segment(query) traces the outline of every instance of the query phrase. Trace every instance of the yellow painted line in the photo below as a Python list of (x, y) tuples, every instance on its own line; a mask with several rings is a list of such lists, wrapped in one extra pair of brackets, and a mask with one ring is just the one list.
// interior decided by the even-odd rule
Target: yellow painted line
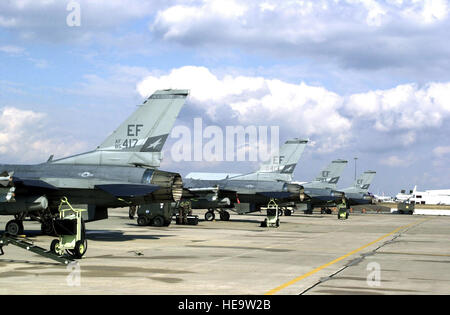
[(290, 286), (318, 272), (342, 260), (347, 258), (352, 255), (357, 253), (370, 246), (390, 236), (403, 229), (405, 229), (426, 221), (431, 220), (427, 218), (418, 222), (413, 223), (400, 227), (389, 233), (384, 235), (377, 239), (361, 247), (342, 256), (334, 260), (315, 269), (305, 274), (294, 279), (279, 286), (278, 287), (267, 292), (265, 295), (273, 295), (289, 286)]

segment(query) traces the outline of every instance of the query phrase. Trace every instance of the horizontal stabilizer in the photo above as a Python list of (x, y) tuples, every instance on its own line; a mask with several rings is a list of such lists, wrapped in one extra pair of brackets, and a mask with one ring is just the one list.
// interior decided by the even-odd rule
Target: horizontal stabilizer
[(116, 197), (135, 197), (144, 196), (149, 194), (161, 188), (156, 185), (149, 185), (127, 184), (104, 184), (102, 185), (96, 185), (95, 188), (102, 190)]

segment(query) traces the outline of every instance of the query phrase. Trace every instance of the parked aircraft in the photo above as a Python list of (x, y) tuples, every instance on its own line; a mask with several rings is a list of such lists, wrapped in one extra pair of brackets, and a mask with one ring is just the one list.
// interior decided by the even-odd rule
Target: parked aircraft
[[(305, 197), (304, 201), (300, 203), (296, 203), (295, 207), (298, 209), (304, 208), (304, 214), (312, 214), (314, 207), (321, 207), (325, 209), (331, 204), (335, 203), (336, 201), (341, 200), (344, 194), (341, 192), (337, 191), (337, 184), (345, 167), (349, 163), (345, 160), (338, 159), (333, 161), (322, 171), (318, 175), (312, 182), (293, 182), (302, 185), (304, 188), (304, 193)], [(328, 211), (332, 211), (328, 209)]]
[[(291, 184), (292, 175), (308, 141), (303, 139), (292, 139), (285, 142), (283, 146), (279, 149), (279, 154), (275, 155), (267, 162), (262, 164), (259, 170), (255, 172), (247, 174), (195, 173), (188, 174), (184, 180), (184, 187), (191, 193), (197, 193), (196, 197), (189, 196), (189, 192), (182, 197), (191, 198), (191, 204), (193, 209), (209, 209), (204, 218), (209, 221), (214, 220), (215, 216), (215, 211), (218, 211), (222, 220), (229, 220), (230, 215), (226, 209), (232, 209), (242, 213), (260, 211), (261, 206), (267, 205), (271, 198), (288, 201), (295, 200), (300, 200), (302, 189), (301, 185)], [(198, 196), (203, 193), (203, 197)]]
[(372, 182), (376, 174), (376, 171), (366, 171), (356, 180), (352, 186), (339, 190), (344, 193), (349, 205), (371, 204), (374, 200), (374, 196), (369, 193), (369, 189)]
[(161, 159), (161, 150), (189, 93), (187, 90), (161, 90), (154, 93), (99, 146), (93, 151), (55, 160), (51, 157), (46, 163), (34, 165), (0, 165), (0, 181), (2, 185), (0, 196), (0, 215), (14, 215), (15, 219), (8, 222), (6, 226), (6, 232), (15, 235), (23, 233), (23, 220), (27, 217), (41, 222), (42, 231), (47, 234), (52, 233), (54, 220), (58, 213), (58, 206), (64, 196), (73, 204), (88, 204), (88, 210), (84, 217), (87, 222), (108, 218), (108, 208), (121, 207), (153, 202), (168, 202), (180, 200), (182, 195), (182, 177), (177, 173), (157, 170)]

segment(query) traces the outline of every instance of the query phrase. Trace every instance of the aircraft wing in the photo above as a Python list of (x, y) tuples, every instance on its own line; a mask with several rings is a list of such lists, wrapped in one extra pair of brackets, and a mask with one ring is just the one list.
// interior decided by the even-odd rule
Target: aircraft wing
[(279, 199), (289, 198), (293, 194), (290, 192), (272, 192), (268, 191), (270, 192), (258, 192), (256, 193), (265, 197)]
[(95, 185), (95, 188), (102, 190), (116, 197), (135, 197), (144, 196), (149, 194), (161, 188), (156, 185), (150, 185), (128, 184), (104, 184), (100, 185)]
[(16, 186), (23, 186), (27, 188), (43, 189), (50, 190), (58, 190), (58, 188), (46, 182), (41, 180), (31, 179), (23, 179), (15, 177), (14, 176), (12, 181), (15, 187)]

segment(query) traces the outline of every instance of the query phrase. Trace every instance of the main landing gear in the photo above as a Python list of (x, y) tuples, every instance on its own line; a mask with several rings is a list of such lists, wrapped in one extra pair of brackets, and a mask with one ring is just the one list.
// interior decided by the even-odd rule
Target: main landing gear
[(205, 220), (208, 221), (213, 221), (215, 218), (215, 210), (219, 212), (220, 219), (223, 221), (229, 221), (230, 217), (230, 213), (223, 209), (221, 209), (209, 208), (207, 212), (205, 214)]
[(24, 230), (23, 222), (20, 220), (11, 220), (6, 224), (5, 231), (7, 233), (10, 235), (15, 236), (23, 234)]
[(24, 227), (23, 222), (25, 218), (29, 215), (29, 216), (33, 221), (37, 221), (41, 223), (41, 233), (44, 235), (54, 236), (55, 234), (54, 222), (55, 218), (48, 209), (37, 214), (28, 214), (24, 212), (19, 214), (14, 215), (15, 219), (8, 222), (5, 227), (5, 232), (12, 236), (22, 235), (24, 232)]
[(322, 207), (321, 210), (321, 214), (332, 214), (332, 210), (328, 208)]

